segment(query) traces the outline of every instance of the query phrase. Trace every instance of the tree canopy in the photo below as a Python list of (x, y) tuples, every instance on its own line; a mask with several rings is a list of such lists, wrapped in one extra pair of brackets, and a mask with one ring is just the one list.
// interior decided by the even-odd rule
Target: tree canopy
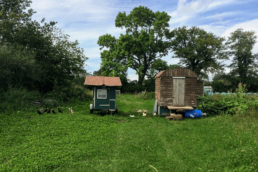
[(170, 41), (174, 34), (168, 29), (169, 25), (168, 23), (171, 17), (167, 13), (159, 11), (155, 13), (146, 7), (140, 6), (133, 9), (129, 15), (119, 12), (116, 18), (115, 23), (116, 27), (125, 28), (126, 30), (126, 34), (121, 34), (118, 40), (109, 34), (104, 35), (99, 37), (98, 43), (101, 48), (99, 49), (107, 48), (110, 50), (105, 50), (101, 53), (102, 63), (101, 65), (102, 75), (117, 76), (123, 77), (122, 75), (126, 72), (129, 67), (135, 70), (139, 77), (138, 84), (141, 84), (146, 74), (148, 69), (153, 65), (156, 59), (167, 55), (171, 45)]
[[(25, 9), (30, 6), (31, 1), (27, 0), (15, 0), (11, 1), (7, 0), (3, 0), (3, 4), (0, 7), (0, 42), (1, 46), (5, 46), (5, 48), (2, 47), (1, 52), (2, 55), (0, 61), (6, 61), (7, 58), (12, 59), (18, 59), (12, 62), (13, 69), (28, 70), (27, 72), (23, 71), (22, 83), (23, 86), (30, 90), (38, 90), (42, 93), (46, 93), (52, 91), (54, 86), (66, 87), (68, 82), (66, 81), (72, 79), (76, 73), (85, 73), (84, 66), (85, 66), (85, 62), (88, 58), (83, 54), (83, 49), (78, 47), (79, 44), (76, 40), (75, 42), (69, 41), (69, 35), (64, 34), (55, 26), (57, 22), (53, 22), (45, 23), (43, 18), (40, 23), (36, 21), (32, 21), (31, 16), (36, 12), (30, 9), (26, 12)], [(23, 66), (29, 66), (33, 67), (34, 72), (28, 72), (33, 68), (25, 68), (21, 66), (21, 61), (28, 62), (23, 64)], [(8, 65), (6, 63), (1, 66), (8, 71)], [(22, 73), (16, 76), (8, 74), (14, 78), (9, 78), (10, 81), (13, 80)], [(33, 77), (25, 73), (36, 74)], [(9, 53), (11, 50), (13, 54)], [(17, 48), (17, 52), (13, 52), (16, 50)]]
[(173, 30), (175, 37), (171, 43), (174, 54), (171, 58), (180, 58), (180, 64), (184, 65), (187, 68), (193, 71), (202, 78), (207, 79), (208, 77), (207, 72), (212, 72), (223, 69), (224, 65), (217, 60), (229, 59), (226, 52), (226, 47), (222, 42), (226, 39), (215, 36), (213, 33), (208, 33), (202, 29), (196, 27), (192, 27), (188, 30), (186, 26), (180, 27)]
[(258, 74), (258, 62), (257, 64), (258, 57), (258, 53), (254, 54), (253, 55), (252, 50), (256, 41), (257, 36), (256, 36), (254, 31), (242, 31), (244, 30), (240, 28), (233, 32), (232, 32), (227, 41), (226, 44), (230, 49), (229, 51), (229, 55), (233, 57), (232, 62), (228, 67), (232, 68), (231, 69), (230, 73), (226, 75), (224, 75), (224, 78), (232, 82), (232, 85), (238, 86), (236, 85), (240, 82), (242, 82), (247, 85), (248, 88), (252, 87), (251, 90), (255, 90), (253, 89), (258, 86), (257, 78)]

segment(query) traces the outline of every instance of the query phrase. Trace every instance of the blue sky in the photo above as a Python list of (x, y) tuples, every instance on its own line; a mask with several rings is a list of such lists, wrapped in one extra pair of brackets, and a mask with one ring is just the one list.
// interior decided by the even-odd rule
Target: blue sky
[[(84, 49), (84, 54), (89, 58), (86, 63), (85, 69), (89, 72), (93, 73), (93, 71), (99, 70), (101, 62), (100, 53), (102, 51), (97, 43), (99, 37), (108, 33), (117, 38), (119, 38), (120, 34), (125, 34), (125, 29), (115, 28), (115, 21), (116, 17), (119, 12), (126, 12), (127, 16), (135, 7), (143, 6), (147, 7), (154, 12), (159, 11), (163, 11), (172, 17), (169, 22), (171, 31), (172, 30), (179, 27), (185, 26), (189, 27), (196, 26), (203, 29), (208, 32), (211, 32), (218, 36), (228, 38), (232, 32), (239, 28), (243, 28), (246, 31), (255, 31), (258, 38), (258, 0), (166, 0), (83, 0), (32, 0), (31, 8), (38, 12), (33, 15), (32, 19), (40, 22), (43, 17), (46, 22), (53, 21), (57, 21), (57, 27), (63, 30), (65, 34), (70, 35), (70, 41), (78, 40), (80, 47)], [(170, 57), (174, 54), (172, 52), (161, 59), (171, 64), (177, 64), (179, 59)], [(128, 78), (131, 80), (138, 80), (135, 70), (129, 68), (128, 73)], [(256, 43), (253, 50), (253, 53), (258, 53), (258, 43)], [(230, 61), (225, 61), (224, 64), (230, 64)], [(213, 75), (209, 74), (209, 79), (211, 79)], [(226, 68), (226, 73), (230, 70)]]

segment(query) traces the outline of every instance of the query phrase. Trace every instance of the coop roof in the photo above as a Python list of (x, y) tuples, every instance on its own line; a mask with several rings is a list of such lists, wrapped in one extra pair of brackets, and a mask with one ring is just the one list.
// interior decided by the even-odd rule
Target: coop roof
[(165, 76), (174, 77), (196, 77), (198, 81), (199, 79), (199, 78), (195, 72), (185, 68), (177, 68), (173, 69), (170, 69), (159, 72), (156, 76), (156, 78)]
[(157, 78), (161, 76), (161, 74), (165, 71), (162, 71), (158, 73), (155, 78)]
[(212, 87), (210, 86), (204, 86), (205, 89), (212, 89)]
[(86, 76), (85, 80), (84, 85), (99, 86), (122, 86), (121, 82), (119, 77), (114, 77), (98, 76)]

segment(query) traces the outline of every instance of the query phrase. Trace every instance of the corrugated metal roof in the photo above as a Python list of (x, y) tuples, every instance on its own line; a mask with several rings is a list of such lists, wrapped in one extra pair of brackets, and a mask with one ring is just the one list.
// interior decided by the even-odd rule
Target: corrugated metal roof
[(161, 77), (159, 76), (165, 71), (162, 71), (158, 73), (155, 78)]
[(212, 87), (210, 86), (204, 86), (205, 89), (212, 89)]
[(114, 77), (98, 76), (86, 76), (85, 80), (84, 85), (101, 86), (105, 85), (106, 86), (122, 86), (121, 81), (119, 77)]

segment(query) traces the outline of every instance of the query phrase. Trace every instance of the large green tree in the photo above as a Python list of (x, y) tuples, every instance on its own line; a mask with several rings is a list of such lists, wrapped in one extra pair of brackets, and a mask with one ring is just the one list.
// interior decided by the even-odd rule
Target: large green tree
[(47, 71), (45, 76), (44, 83), (40, 82), (37, 84), (46, 92), (51, 91), (54, 85), (54, 81), (58, 84), (59, 90), (68, 87), (68, 81), (73, 79), (77, 75), (86, 75), (87, 72), (85, 71), (84, 66), (86, 66), (85, 62), (88, 58), (84, 54), (84, 50), (78, 46), (79, 44), (77, 40), (75, 42), (69, 41), (69, 35), (63, 33), (62, 30), (56, 27), (53, 27), (51, 33), (49, 35), (51, 42), (46, 48), (42, 48), (39, 52), (39, 56), (41, 63)]
[(208, 72), (214, 72), (218, 70), (222, 70), (224, 66), (219, 60), (228, 59), (226, 51), (226, 47), (222, 42), (226, 39), (215, 36), (213, 33), (208, 33), (204, 30), (197, 27), (192, 27), (188, 30), (185, 26), (174, 29), (175, 39), (171, 42), (172, 46), (172, 50), (175, 52), (172, 58), (180, 58), (180, 63), (178, 64), (183, 64), (187, 68), (195, 72), (200, 77), (204, 79), (208, 79)]
[(160, 59), (156, 59), (158, 60), (155, 60), (153, 64), (152, 64), (150, 68), (146, 74), (149, 80), (152, 80), (149, 82), (153, 82), (153, 83), (155, 82), (155, 78), (158, 73), (165, 70), (170, 69), (178, 68), (182, 68), (184, 67), (178, 64), (168, 65), (166, 61)]
[(135, 70), (138, 75), (138, 84), (141, 84), (146, 74), (148, 69), (153, 65), (156, 59), (167, 55), (171, 45), (171, 38), (173, 37), (173, 33), (168, 29), (169, 25), (168, 23), (171, 17), (167, 13), (158, 11), (155, 13), (146, 7), (140, 6), (133, 9), (129, 15), (119, 12), (116, 18), (115, 23), (115, 27), (126, 28), (126, 34), (121, 34), (118, 40), (109, 34), (104, 35), (99, 37), (98, 43), (101, 48), (99, 49), (107, 48), (110, 50), (104, 50), (101, 54), (102, 61), (101, 68), (103, 71), (103, 75), (116, 76), (122, 76), (126, 72), (129, 67)]
[(34, 9), (28, 9), (26, 13), (25, 9), (31, 6), (30, 5), (31, 1), (29, 0), (0, 0), (0, 43), (13, 41), (14, 34), (15, 34), (21, 25), (25, 25), (27, 22), (31, 21), (31, 16), (36, 12), (32, 10)]
[(254, 54), (253, 55), (252, 50), (256, 41), (257, 36), (256, 36), (254, 31), (242, 31), (244, 30), (240, 28), (233, 32), (232, 32), (228, 39), (226, 43), (227, 47), (228, 45), (230, 49), (229, 55), (233, 57), (232, 62), (228, 67), (232, 68), (231, 69), (230, 73), (226, 75), (226, 79), (230, 81), (231, 81), (232, 85), (238, 86), (236, 85), (240, 82), (244, 82), (243, 83), (248, 85), (246, 86), (252, 90), (249, 91), (257, 91), (258, 81), (257, 83), (258, 70), (258, 66), (257, 62), (258, 58), (258, 53)]
[(24, 80), (28, 78), (32, 79), (33, 80), (39, 80), (41, 75), (41, 71), (37, 69), (41, 67), (35, 63), (35, 53), (32, 52), (28, 50), (24, 49), (19, 45), (14, 46), (7, 43), (3, 44), (5, 45), (0, 46), (0, 70), (1, 68), (0, 77), (0, 87), (4, 89), (4, 91), (7, 91), (9, 87), (10, 88), (16, 86), (23, 86), (24, 84)]
[(31, 1), (25, 0), (18, 0), (10, 1), (4, 0), (4, 5), (1, 6), (0, 17), (0, 30), (1, 44), (8, 43), (16, 46), (21, 45), (24, 49), (34, 53), (35, 65), (41, 73), (38, 80), (36, 80), (32, 77), (27, 77), (25, 76), (23, 85), (29, 89), (38, 89), (40, 92), (45, 93), (53, 90), (54, 85), (58, 85), (60, 88), (66, 86), (68, 80), (72, 80), (75, 74), (85, 72), (84, 68), (87, 58), (83, 53), (83, 49), (78, 47), (78, 42), (69, 41), (69, 36), (62, 33), (61, 30), (55, 27), (57, 22), (44, 23), (44, 17), (41, 22), (31, 21), (31, 17), (34, 12), (31, 8), (27, 12), (23, 11), (30, 5)]

